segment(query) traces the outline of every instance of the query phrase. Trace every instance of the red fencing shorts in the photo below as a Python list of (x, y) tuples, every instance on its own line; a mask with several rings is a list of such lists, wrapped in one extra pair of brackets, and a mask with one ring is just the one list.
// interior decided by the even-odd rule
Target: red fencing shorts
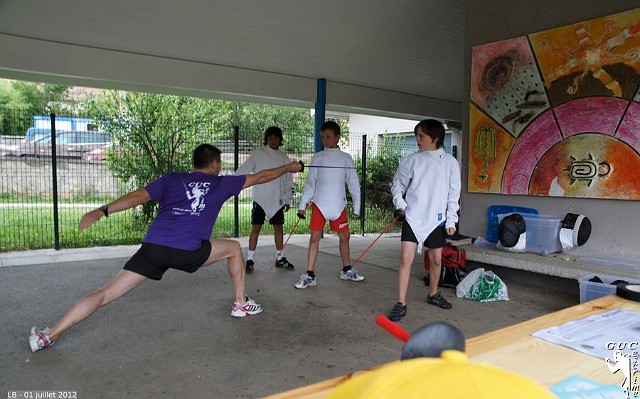
[[(311, 221), (309, 227), (311, 231), (321, 231), (325, 228), (326, 221), (325, 217), (316, 205), (312, 203)], [(349, 231), (349, 227), (348, 220), (345, 207), (340, 215), (336, 220), (329, 221), (330, 229), (331, 231), (340, 232)]]

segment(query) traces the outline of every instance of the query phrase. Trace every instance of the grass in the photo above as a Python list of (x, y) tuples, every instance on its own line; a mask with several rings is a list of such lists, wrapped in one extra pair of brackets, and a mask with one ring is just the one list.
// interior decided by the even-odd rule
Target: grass
[[(135, 221), (132, 212), (125, 212), (112, 215), (108, 219), (104, 218), (83, 233), (78, 230), (78, 224), (86, 209), (61, 208), (59, 215), (59, 238), (61, 247), (84, 247), (127, 244), (139, 243), (145, 232), (146, 228)], [(49, 207), (31, 207), (29, 208), (0, 208), (0, 218), (2, 218), (4, 227), (0, 231), (0, 252), (34, 249), (53, 248), (55, 243), (53, 210)]]

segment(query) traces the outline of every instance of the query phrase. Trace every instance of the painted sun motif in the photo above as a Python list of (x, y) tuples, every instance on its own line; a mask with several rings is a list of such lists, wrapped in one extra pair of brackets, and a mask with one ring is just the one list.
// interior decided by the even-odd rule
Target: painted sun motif
[[(580, 48), (576, 50), (566, 49), (568, 60), (562, 67), (557, 69), (550, 77), (554, 80), (577, 70), (583, 71), (575, 77), (566, 89), (568, 94), (576, 94), (580, 85), (590, 73), (617, 97), (622, 97), (622, 88), (620, 83), (602, 67), (617, 62), (627, 62), (637, 60), (639, 56), (637, 48), (617, 55), (614, 50), (626, 41), (640, 32), (640, 21), (625, 29), (613, 37), (609, 37), (613, 29), (613, 21), (606, 21), (601, 37), (593, 39), (587, 23), (575, 24), (575, 33)], [(545, 40), (542, 45), (553, 47), (553, 43)]]

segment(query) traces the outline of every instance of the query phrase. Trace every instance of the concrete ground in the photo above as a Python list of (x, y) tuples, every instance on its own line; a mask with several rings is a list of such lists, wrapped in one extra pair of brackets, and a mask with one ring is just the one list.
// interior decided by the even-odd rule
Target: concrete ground
[[(247, 292), (266, 309), (259, 315), (236, 319), (229, 316), (233, 298), (232, 288), (224, 263), (217, 263), (192, 275), (170, 270), (160, 282), (147, 282), (122, 299), (100, 310), (90, 318), (70, 330), (51, 348), (32, 354), (27, 343), (31, 325), (52, 325), (81, 296), (102, 286), (118, 271), (137, 246), (54, 251), (50, 250), (0, 254), (0, 301), (2, 305), (2, 322), (0, 326), (0, 391), (21, 390), (60, 390), (77, 391), (77, 398), (255, 398), (291, 389), (398, 359), (403, 344), (373, 323), (377, 314), (387, 315), (396, 300), (399, 236), (391, 235), (381, 238), (355, 267), (367, 278), (361, 283), (338, 280), (340, 262), (337, 237), (329, 235), (321, 241), (317, 270), (318, 286), (297, 291), (293, 285), (305, 270), (308, 235), (294, 236), (286, 247), (286, 257), (297, 266), (293, 272), (274, 268), (259, 293), (257, 289), (272, 264), (275, 251), (271, 237), (261, 236), (257, 256), (256, 271), (247, 277)], [(442, 293), (454, 305), (452, 310), (443, 310), (427, 304), (421, 260), (417, 255), (409, 288), (408, 314), (399, 324), (410, 332), (431, 321), (447, 321), (458, 327), (468, 338), (578, 304), (579, 292), (576, 281), (486, 265), (507, 283), (511, 301), (482, 303), (455, 298), (455, 289), (445, 288)], [(351, 236), (352, 259), (356, 259), (377, 236)], [(246, 248), (246, 238), (239, 241)]]

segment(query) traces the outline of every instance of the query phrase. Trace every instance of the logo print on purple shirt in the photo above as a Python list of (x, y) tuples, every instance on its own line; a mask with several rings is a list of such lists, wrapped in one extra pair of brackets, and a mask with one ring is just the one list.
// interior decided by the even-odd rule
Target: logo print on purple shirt
[(191, 210), (192, 214), (196, 214), (200, 212), (205, 208), (204, 197), (208, 192), (210, 183), (206, 182), (192, 182), (187, 186), (183, 184), (186, 191), (186, 195), (188, 199), (192, 201), (191, 206)]

